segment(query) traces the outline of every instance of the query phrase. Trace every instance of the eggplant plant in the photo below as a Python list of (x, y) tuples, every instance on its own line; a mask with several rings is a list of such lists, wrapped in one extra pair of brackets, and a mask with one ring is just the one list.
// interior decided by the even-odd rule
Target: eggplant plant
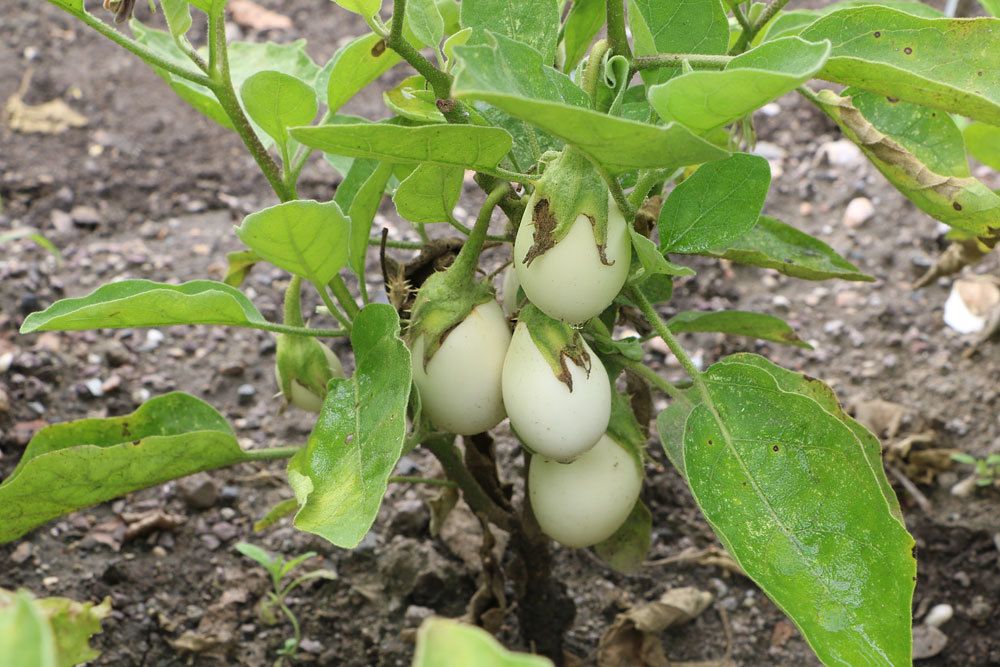
[[(133, 1), (107, 1), (114, 24), (78, 0), (48, 0), (145, 62), (188, 104), (240, 137), (273, 191), (274, 205), (247, 216), (234, 231), (247, 249), (231, 255), (227, 281), (197, 279), (175, 285), (130, 278), (55, 303), (23, 320), (22, 333), (207, 324), (269, 331), (278, 337), (276, 372), (284, 403), (319, 415), (302, 445), (243, 450), (226, 419), (204, 401), (182, 391), (153, 397), (130, 415), (49, 425), (37, 433), (0, 489), (0, 541), (13, 541), (55, 517), (181, 476), (249, 461), (286, 459), (296, 527), (350, 550), (370, 530), (389, 484), (422, 481), (391, 477), (400, 456), (418, 447), (430, 452), (477, 516), (512, 535), (503, 565), (510, 580), (523, 643), (545, 657), (524, 657), (525, 665), (564, 660), (563, 637), (574, 621), (572, 595), (551, 573), (553, 541), (594, 552), (616, 569), (637, 568), (650, 544), (651, 513), (641, 500), (652, 419), (624, 382), (666, 395), (667, 407), (655, 417), (655, 436), (722, 544), (748, 576), (787, 614), (822, 662), (829, 665), (910, 665), (911, 605), (917, 571), (913, 542), (885, 473), (878, 438), (847, 414), (828, 385), (753, 354), (734, 354), (702, 370), (677, 339), (685, 331), (721, 332), (804, 346), (789, 325), (773, 315), (738, 311), (659, 313), (695, 256), (717, 258), (806, 280), (873, 281), (821, 240), (761, 212), (773, 177), (767, 161), (754, 154), (754, 111), (788, 93), (800, 95), (829, 117), (895, 187), (928, 215), (951, 226), (959, 266), (988, 252), (1000, 236), (1000, 197), (970, 173), (966, 149), (986, 164), (1000, 161), (1000, 18), (950, 18), (915, 0), (836, 2), (819, 10), (786, 8), (787, 1), (674, 0), (335, 0), (329, 11), (358, 13), (368, 28), (321, 65), (311, 59), (301, 44), (228, 42), (225, 0), (157, 0), (165, 30), (132, 18)], [(268, 321), (240, 288), (242, 277), (264, 262), (288, 272), (283, 322)], [(344, 105), (394, 67), (408, 75), (384, 94), (384, 119), (343, 114)], [(298, 179), (321, 155), (341, 174), (332, 200), (300, 199)], [(643, 363), (645, 342), (659, 337), (689, 377), (675, 385)], [(373, 230), (375, 214), (387, 197), (422, 240), (415, 243)], [(506, 423), (521, 444), (518, 470), (499, 471), (490, 432)], [(426, 641), (476, 644), (506, 656), (492, 641), (439, 623), (424, 633)], [(480, 208), (472, 223), (455, 213), (468, 174), (481, 192), (465, 194)], [(302, 317), (301, 290), (310, 288), (324, 305), (321, 317)], [(491, 277), (500, 270), (497, 251), (510, 259), (500, 304)], [(350, 377), (325, 342), (341, 340), (336, 349), (354, 355)], [(365, 269), (381, 262), (385, 284), (366, 284)], [(438, 660), (419, 648), (418, 664), (457, 664)], [(205, 44), (193, 43), (194, 21), (204, 24)], [(957, 270), (954, 250), (935, 275)], [(500, 482), (522, 476), (523, 495)], [(431, 225), (447, 226), (448, 238), (426, 233)]]

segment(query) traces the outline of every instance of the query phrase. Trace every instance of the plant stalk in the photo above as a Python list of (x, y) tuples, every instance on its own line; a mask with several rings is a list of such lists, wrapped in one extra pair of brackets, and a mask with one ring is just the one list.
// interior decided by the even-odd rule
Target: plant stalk
[(483, 515), (493, 524), (506, 531), (512, 531), (515, 526), (514, 517), (494, 502), (486, 493), (465, 465), (456, 447), (447, 437), (431, 437), (424, 441), (423, 445), (437, 458), (449, 479), (456, 483), (467, 503), (474, 512)]
[(627, 37), (625, 22), (624, 0), (607, 0), (607, 10), (606, 15), (608, 42), (613, 55), (620, 55), (630, 60), (632, 59), (632, 52)]
[(257, 461), (265, 461), (285, 459), (290, 458), (301, 450), (302, 446), (286, 446), (284, 447), (279, 447), (256, 450), (248, 450), (244, 452), (245, 456), (250, 460)]
[(342, 277), (339, 274), (334, 276), (330, 283), (330, 287), (337, 300), (344, 309), (348, 317), (352, 320), (360, 311), (356, 301), (350, 292)]
[(652, 69), (663, 67), (679, 67), (686, 62), (694, 68), (717, 69), (723, 69), (732, 60), (734, 56), (724, 55), (680, 54), (663, 53), (654, 55), (635, 57), (632, 62), (633, 68), (637, 70)]
[(489, 193), (477, 217), (475, 224), (448, 273), (452, 280), (464, 283), (472, 280), (481, 253), (485, 242), (493, 211), (500, 201), (509, 191), (509, 183), (501, 183)]

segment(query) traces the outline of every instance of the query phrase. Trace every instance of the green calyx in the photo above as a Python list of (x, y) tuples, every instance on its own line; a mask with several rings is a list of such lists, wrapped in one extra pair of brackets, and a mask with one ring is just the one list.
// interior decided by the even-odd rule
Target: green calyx
[(433, 274), (424, 282), (418, 293), (413, 306), (407, 335), (411, 349), (420, 336), (424, 336), (424, 364), (428, 363), (452, 329), (461, 324), (474, 308), (494, 298), (494, 289), (486, 283), (468, 280), (453, 271), (454, 265), (446, 271)]
[(276, 362), (277, 380), (282, 393), (289, 401), (292, 395), (292, 382), (297, 382), (321, 399), (326, 395), (328, 382), (335, 377), (343, 377), (343, 372), (335, 358), (331, 359), (332, 353), (314, 338), (284, 334), (278, 334), (277, 339)]
[(591, 356), (586, 347), (580, 332), (564, 322), (549, 317), (531, 303), (524, 305), (517, 320), (525, 325), (535, 345), (551, 368), (554, 375), (572, 391), (573, 387), (572, 377), (567, 362), (571, 362), (583, 369), (589, 374), (592, 362)]
[(535, 227), (532, 245), (523, 260), (529, 266), (534, 259), (542, 255), (564, 239), (580, 215), (586, 216), (592, 224), (595, 241), (602, 261), (605, 265), (611, 265), (605, 255), (609, 209), (609, 191), (606, 184), (584, 155), (567, 146), (545, 171), (537, 183), (528, 205)]
[(643, 468), (644, 452), (646, 441), (646, 435), (634, 414), (628, 396), (613, 389), (612, 394), (611, 415), (607, 431), (608, 435), (627, 452), (636, 462), (642, 475)]

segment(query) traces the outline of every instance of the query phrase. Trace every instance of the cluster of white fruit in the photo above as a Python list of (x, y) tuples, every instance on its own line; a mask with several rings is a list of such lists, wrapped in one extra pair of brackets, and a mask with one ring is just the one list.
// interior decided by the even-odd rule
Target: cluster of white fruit
[[(605, 367), (577, 331), (572, 332), (583, 352), (575, 359), (562, 359), (564, 371), (559, 377), (522, 318), (511, 335), (507, 317), (494, 298), (473, 308), (467, 317), (443, 336), (438, 350), (426, 361), (424, 335), (418, 335), (412, 345), (413, 375), (425, 413), (437, 428), (465, 436), (490, 430), (508, 416), (513, 429), (532, 454), (528, 478), (529, 497), (536, 519), (545, 533), (569, 547), (591, 546), (610, 537), (627, 518), (639, 496), (642, 480), (641, 463), (607, 433), (611, 414), (612, 388)], [(593, 219), (579, 214), (562, 238), (533, 258), (528, 251), (536, 241), (537, 190), (527, 206), (514, 246), (514, 270), (505, 281), (504, 304), (514, 304), (519, 286), (531, 304), (550, 318), (566, 325), (579, 325), (601, 314), (621, 291), (629, 271), (631, 248), (626, 222), (612, 199), (608, 201), (609, 215), (603, 253), (596, 240)]]

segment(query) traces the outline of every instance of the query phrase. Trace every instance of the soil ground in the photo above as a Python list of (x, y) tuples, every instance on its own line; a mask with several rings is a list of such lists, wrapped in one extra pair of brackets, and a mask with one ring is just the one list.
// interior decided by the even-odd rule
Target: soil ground
[[(267, 186), (237, 139), (187, 107), (144, 65), (44, 2), (9, 0), (0, 17), (0, 100), (15, 94), (26, 70), (33, 72), (24, 101), (34, 104), (62, 97), (90, 123), (57, 135), (24, 135), (0, 126), (0, 228), (36, 226), (64, 251), (62, 264), (26, 241), (4, 246), (0, 269), (0, 479), (11, 472), (32, 432), (47, 422), (128, 413), (149, 396), (180, 388), (204, 398), (230, 418), (246, 447), (303, 442), (312, 417), (293, 410), (278, 414), (272, 370), (274, 345), (269, 335), (249, 331), (189, 328), (18, 336), (23, 315), (117, 278), (184, 279), (222, 276), (225, 253), (240, 247), (230, 228), (247, 213), (272, 203)], [(352, 553), (293, 530), (286, 519), (263, 534), (252, 534), (251, 523), (289, 494), (280, 463), (247, 465), (152, 489), (53, 522), (0, 549), (0, 586), (91, 600), (111, 596), (115, 610), (97, 640), (101, 665), (271, 664), (288, 627), (265, 625), (254, 607), (267, 588), (264, 575), (232, 549), (245, 539), (290, 556), (310, 550), (340, 578), (301, 589), (290, 602), (303, 621), (303, 662), (325, 665), (405, 665), (412, 654), (412, 630), (428, 613), (459, 616), (475, 587), (476, 533), (460, 513), (441, 537), (427, 537), (426, 490), (393, 486), (371, 535)], [(941, 314), (950, 279), (914, 292), (912, 282), (945, 245), (936, 223), (907, 203), (863, 160), (832, 164), (819, 155), (839, 134), (818, 112), (792, 97), (781, 100), (776, 115), (759, 117), (760, 152), (771, 160), (776, 177), (767, 212), (822, 238), (878, 280), (873, 283), (807, 283), (752, 269), (696, 261), (697, 277), (679, 284), (668, 310), (738, 308), (780, 314), (815, 348), (810, 351), (711, 335), (688, 336), (685, 341), (705, 365), (734, 351), (751, 350), (831, 383), (847, 405), (866, 416), (889, 444), (926, 431), (933, 447), (962, 450), (978, 456), (1000, 451), (1000, 347), (988, 343), (966, 359), (971, 339), (945, 327)], [(590, 663), (599, 638), (618, 612), (679, 586), (696, 586), (716, 596), (708, 612), (661, 637), (672, 660), (712, 660), (730, 656), (739, 665), (809, 665), (817, 662), (796, 631), (750, 581), (715, 567), (686, 564), (649, 565), (630, 577), (612, 573), (588, 551), (558, 550), (556, 568), (579, 608), (568, 649)], [(966, 470), (931, 473), (910, 461), (893, 463), (909, 472), (930, 505), (923, 509), (899, 487), (908, 526), (918, 541), (919, 576), (914, 607), (918, 619), (935, 603), (953, 604), (956, 616), (941, 628), (951, 641), (924, 665), (1000, 665), (1000, 493), (986, 488), (960, 499), (948, 491)], [(717, 544), (682, 482), (652, 442), (646, 500), (654, 514), (653, 560)], [(342, 39), (362, 28), (325, 0), (264, 3), (291, 18), (294, 28), (267, 36), (282, 41), (305, 37), (317, 62), (324, 63)], [(267, 317), (275, 320), (284, 280), (280, 272), (257, 269), (244, 286)], [(169, 512), (171, 526), (125, 541), (123, 528), (136, 512)], [(337, 175), (318, 159), (303, 181), (302, 196), (330, 198)], [(873, 201), (876, 215), (856, 228), (841, 223), (847, 202), (861, 195)], [(400, 462), (400, 474), (436, 474), (430, 459), (416, 453)], [(375, 117), (383, 113), (376, 91), (354, 101), (350, 110)], [(648, 359), (678, 379), (681, 371), (655, 348)], [(1000, 273), (994, 256), (967, 273)], [(516, 647), (516, 634), (508, 625), (503, 640)], [(510, 435), (500, 433), (501, 449), (510, 450)], [(886, 411), (876, 399), (902, 406)]]

